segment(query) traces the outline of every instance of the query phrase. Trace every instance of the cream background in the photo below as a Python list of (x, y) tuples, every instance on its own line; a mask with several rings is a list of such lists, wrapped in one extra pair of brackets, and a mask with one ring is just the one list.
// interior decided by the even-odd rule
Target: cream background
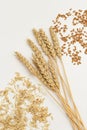
[[(14, 55), (14, 50), (18, 50), (23, 53), (24, 53), (25, 56), (30, 57), (31, 53), (31, 52), (26, 43), (26, 39), (30, 36), (33, 40), (34, 39), (30, 30), (34, 27), (38, 29), (38, 28), (42, 27), (48, 34), (48, 27), (53, 24), (52, 23), (52, 19), (54, 19), (58, 12), (64, 12), (71, 8), (76, 9), (87, 9), (87, 1), (85, 0), (47, 0), (19, 0), (0, 0), (0, 87), (3, 88), (5, 87), (16, 71), (20, 72), (21, 74), (29, 76), (27, 71), (16, 59)], [(72, 65), (69, 60), (64, 57), (64, 61), (66, 70), (69, 80), (73, 94), (74, 98), (82, 117), (86, 124), (87, 124), (87, 96), (87, 56), (84, 56), (83, 60), (83, 64), (78, 67)], [(48, 98), (48, 103), (50, 111), (53, 112), (54, 116), (54, 120), (51, 125), (52, 129), (53, 130), (71, 130), (71, 127), (63, 112), (60, 109), (54, 102), (55, 101), (50, 101), (50, 98)]]

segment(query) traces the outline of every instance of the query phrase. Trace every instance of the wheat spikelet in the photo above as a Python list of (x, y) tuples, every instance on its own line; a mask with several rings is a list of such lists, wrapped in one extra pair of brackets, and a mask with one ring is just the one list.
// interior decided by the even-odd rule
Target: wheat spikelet
[(55, 85), (49, 71), (47, 64), (46, 64), (39, 59), (36, 55), (33, 55), (33, 60), (40, 72), (40, 74), (41, 74), (43, 78), (51, 89), (54, 90), (56, 86)]
[(58, 78), (56, 72), (55, 67), (53, 63), (51, 57), (48, 62), (49, 69), (51, 73), (52, 77), (56, 87), (59, 89), (59, 83)]
[(53, 47), (52, 42), (51, 44), (48, 38), (43, 30), (44, 29), (40, 29), (39, 31), (40, 35), (41, 36), (44, 43), (45, 45), (46, 43), (46, 46), (50, 54), (50, 57), (51, 55), (54, 59), (56, 55)]
[[(38, 70), (38, 74), (37, 77), (46, 87), (48, 84), (44, 78), (43, 77), (43, 76), (39, 70), (39, 68), (38, 68), (36, 63), (35, 63)], [(50, 86), (49, 85), (49, 87), (50, 87)]]
[(44, 44), (44, 42), (41, 37), (39, 32), (35, 29), (33, 29), (33, 33), (38, 43), (42, 49), (44, 53), (48, 56), (50, 56), (50, 53), (47, 48), (46, 44)]
[(36, 55), (41, 55), (41, 52), (38, 48), (34, 43), (32, 40), (28, 39), (27, 38), (27, 42), (29, 46), (30, 46), (34, 53), (38, 54)]
[[(27, 40), (28, 43), (29, 45), (32, 49), (35, 54), (35, 56), (33, 56), (33, 62), (36, 65), (37, 69), (39, 69), (37, 73), (38, 73), (38, 75), (40, 79), (46, 86), (48, 82), (47, 80), (48, 80), (48, 75), (45, 74), (44, 72), (46, 72), (47, 73), (48, 72), (48, 67), (46, 62), (42, 55), (40, 51), (30, 39)], [(45, 76), (42, 76), (44, 74)], [(52, 80), (51, 78), (50, 80)], [(44, 65), (42, 66), (42, 65)], [(43, 74), (41, 75), (41, 74)], [(44, 77), (46, 77), (44, 78)], [(42, 72), (42, 73), (41, 72)], [(41, 73), (41, 74), (40, 73)], [(51, 83), (50, 83), (51, 84)], [(50, 86), (51, 86), (51, 85)]]
[(29, 38), (27, 41), (29, 45), (37, 57), (39, 58), (41, 62), (45, 64), (46, 63), (45, 59), (44, 59), (42, 54), (40, 50), (38, 48), (34, 43), (35, 42), (32, 42)]
[(32, 74), (37, 75), (37, 71), (35, 69), (29, 62), (21, 53), (17, 52), (15, 52), (16, 56), (27, 68)]
[(38, 65), (33, 61), (38, 71), (37, 78), (47, 87), (48, 85), (49, 90), (51, 88), (54, 92), (54, 88), (53, 90), (52, 88), (48, 82), (43, 76), (39, 70)]
[(57, 35), (54, 31), (52, 27), (50, 27), (50, 33), (53, 43), (56, 54), (60, 59), (61, 56), (61, 50), (57, 36)]

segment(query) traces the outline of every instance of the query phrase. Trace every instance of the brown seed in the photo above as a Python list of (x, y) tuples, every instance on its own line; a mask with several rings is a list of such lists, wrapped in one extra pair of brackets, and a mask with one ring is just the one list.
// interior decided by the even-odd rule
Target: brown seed
[[(68, 54), (72, 53), (71, 54), (75, 52), (77, 50), (78, 46), (78, 43), (80, 47), (81, 45), (81, 51), (80, 49), (78, 50), (81, 55), (84, 51), (84, 54), (86, 54), (87, 42), (86, 44), (87, 40), (87, 34), (86, 29), (87, 31), (86, 27), (87, 29), (87, 10), (73, 10), (71, 9), (65, 13), (59, 14), (57, 15), (55, 20), (52, 21), (56, 21), (55, 22), (53, 26), (53, 30), (54, 28), (55, 33), (57, 33), (62, 42), (61, 46), (62, 50), (62, 55), (65, 55), (65, 52), (67, 52), (67, 56), (70, 56), (70, 58), (72, 58), (71, 55)], [(68, 24), (68, 22), (65, 24), (64, 24), (68, 19), (72, 27), (70, 28)], [(69, 46), (70, 47), (69, 51), (70, 50), (69, 52), (68, 50)], [(62, 46), (65, 44), (66, 44), (66, 46)], [(74, 47), (73, 51), (72, 48), (72, 47)], [(77, 62), (78, 64), (78, 59)], [(78, 27), (79, 25), (79, 29)], [(74, 60), (73, 61), (74, 63)]]

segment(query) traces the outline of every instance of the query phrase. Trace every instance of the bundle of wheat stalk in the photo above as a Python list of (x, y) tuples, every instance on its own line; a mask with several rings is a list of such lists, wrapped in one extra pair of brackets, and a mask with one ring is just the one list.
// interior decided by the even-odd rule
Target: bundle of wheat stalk
[[(51, 29), (49, 29), (52, 41), (51, 43), (47, 36), (43, 30), (44, 29), (39, 29), (38, 31), (35, 29), (33, 29), (33, 33), (36, 39), (38, 44), (40, 47), (40, 49), (34, 44), (32, 40), (28, 39), (27, 42), (29, 46), (30, 46), (33, 51), (32, 59), (32, 63), (29, 62), (27, 58), (24, 57), (21, 53), (17, 52), (15, 52), (16, 55), (19, 60), (26, 66), (30, 73), (37, 77), (44, 85), (44, 86), (48, 88), (48, 92), (49, 91), (51, 90), (57, 98), (57, 102), (65, 112), (70, 121), (70, 122), (72, 126), (73, 130), (86, 130), (86, 128), (83, 122), (76, 106), (74, 102), (73, 98), (68, 81), (64, 67), (64, 65), (62, 59), (61, 50), (57, 36), (52, 27), (49, 28)], [(63, 75), (60, 69), (59, 65), (60, 63), (63, 73)]]

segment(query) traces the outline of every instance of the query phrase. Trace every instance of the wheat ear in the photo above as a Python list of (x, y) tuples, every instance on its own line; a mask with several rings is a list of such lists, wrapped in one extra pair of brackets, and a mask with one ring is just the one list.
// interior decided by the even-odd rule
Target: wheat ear
[(50, 27), (49, 31), (50, 29), (50, 32), (51, 38), (53, 42), (53, 46), (57, 56), (60, 58), (62, 55), (61, 54), (61, 50), (60, 45), (58, 40), (57, 35), (54, 31), (52, 27)]
[(50, 54), (50, 56), (54, 58), (54, 60), (56, 56), (53, 45), (49, 40), (47, 36), (43, 30), (44, 29), (40, 29), (39, 32), (42, 39), (48, 50)]
[(44, 45), (44, 42), (41, 37), (39, 32), (35, 29), (33, 29), (33, 33), (38, 43), (42, 50), (45, 54), (45, 55), (49, 56), (50, 54), (50, 53), (47, 48), (46, 45), (45, 43)]
[(28, 63), (30, 62), (20, 53), (16, 51), (15, 54), (16, 56), (26, 67), (33, 75), (37, 76), (37, 72), (35, 68), (30, 64), (32, 63)]

